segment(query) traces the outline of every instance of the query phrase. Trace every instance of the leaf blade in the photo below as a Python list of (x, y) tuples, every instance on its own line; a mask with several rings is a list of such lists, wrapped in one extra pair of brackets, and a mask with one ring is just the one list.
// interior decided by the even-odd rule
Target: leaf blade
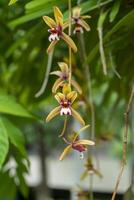
[(15, 101), (15, 99), (11, 98), (13, 97), (5, 94), (0, 94), (0, 113), (10, 114), (13, 115), (21, 117), (32, 118), (34, 118), (34, 116), (28, 112), (25, 108)]
[(3, 118), (3, 122), (7, 132), (7, 134), (11, 143), (17, 148), (24, 157), (26, 157), (27, 154), (25, 148), (24, 144), (25, 146), (24, 138), (23, 134), (19, 128), (18, 128), (13, 124), (6, 118)]
[(6, 129), (2, 120), (2, 118), (0, 118), (0, 170), (6, 158), (8, 152), (9, 146), (8, 136), (7, 133)]
[(10, 6), (16, 3), (18, 0), (10, 0), (8, 4)]

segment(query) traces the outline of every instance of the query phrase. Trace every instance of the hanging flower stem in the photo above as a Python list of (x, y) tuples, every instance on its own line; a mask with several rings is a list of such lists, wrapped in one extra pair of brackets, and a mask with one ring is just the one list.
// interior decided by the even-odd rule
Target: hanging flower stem
[(129, 119), (129, 115), (133, 99), (134, 99), (134, 85), (132, 89), (132, 90), (128, 103), (125, 114), (124, 113), (125, 121), (125, 128), (123, 138), (123, 150), (122, 157), (121, 168), (118, 176), (117, 179), (115, 187), (111, 200), (115, 200), (115, 196), (116, 196), (119, 184), (124, 170), (126, 163), (126, 151), (127, 149), (128, 135)]
[(51, 69), (53, 57), (54, 50), (53, 50), (49, 53), (48, 58), (48, 60), (46, 69), (46, 73), (44, 79), (44, 80), (40, 89), (35, 95), (36, 98), (40, 97), (44, 92), (45, 92), (49, 77), (49, 76)]
[[(70, 45), (69, 48), (69, 85), (71, 85), (72, 71), (72, 55), (70, 54), (72, 54)], [(69, 14), (69, 22), (68, 35), (71, 36), (71, 22), (72, 18), (71, 20), (72, 15), (71, 6), (71, 0), (68, 0), (68, 4)]]
[(60, 135), (59, 136), (59, 137), (63, 137), (67, 127), (67, 114), (65, 117), (63, 129)]
[(89, 196), (90, 200), (94, 200), (93, 191), (93, 175), (90, 175), (90, 192)]
[(103, 68), (103, 71), (104, 75), (107, 75), (107, 68), (106, 59), (104, 51), (103, 40), (103, 31), (102, 27), (99, 27), (98, 29), (99, 43), (99, 48), (101, 59), (102, 64)]

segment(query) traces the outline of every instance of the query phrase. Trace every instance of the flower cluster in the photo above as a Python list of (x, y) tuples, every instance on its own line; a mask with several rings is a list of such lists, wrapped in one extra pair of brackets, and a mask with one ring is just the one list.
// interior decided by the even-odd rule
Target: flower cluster
[[(59, 70), (51, 72), (52, 73), (49, 74), (58, 76), (52, 88), (52, 92), (59, 105), (52, 110), (48, 115), (46, 118), (46, 122), (48, 122), (58, 115), (63, 116), (63, 115), (67, 116), (71, 116), (75, 119), (83, 126), (84, 126), (79, 132), (74, 134), (73, 138), (71, 141), (67, 141), (63, 135), (62, 133), (62, 137), (63, 139), (68, 145), (64, 150), (60, 157), (60, 160), (63, 160), (66, 154), (68, 154), (71, 150), (75, 150), (79, 152), (80, 152), (80, 156), (83, 157), (83, 151), (84, 153), (87, 149), (87, 145), (94, 145), (94, 142), (90, 140), (80, 139), (79, 137), (79, 133), (89, 127), (89, 125), (85, 126), (85, 122), (83, 118), (81, 116), (73, 107), (74, 101), (76, 101), (79, 92), (80, 95), (82, 92), (80, 85), (72, 78), (71, 69), (69, 68), (67, 63), (63, 62), (58, 62)], [(86, 29), (88, 32), (90, 29), (89, 25), (83, 20), (91, 17), (87, 16), (81, 16), (80, 13), (81, 9), (79, 8), (74, 8), (71, 20), (63, 21), (63, 15), (59, 8), (58, 7), (54, 7), (54, 14), (55, 20), (47, 16), (43, 16), (43, 21), (44, 19), (45, 23), (51, 28), (47, 30), (50, 34), (49, 38), (50, 44), (47, 50), (47, 53), (51, 53), (50, 52), (60, 40), (63, 40), (74, 53), (77, 52), (77, 48), (74, 42), (71, 37), (67, 34), (66, 35), (65, 30), (70, 24), (70, 23), (75, 26), (73, 32), (76, 33), (76, 32), (83, 33), (83, 29)]]
[(48, 53), (50, 53), (54, 47), (61, 39), (66, 42), (69, 47), (71, 47), (74, 52), (77, 52), (77, 48), (74, 42), (73, 41), (64, 31), (69, 25), (69, 23), (75, 26), (73, 33), (83, 33), (84, 31), (83, 29), (87, 30), (85, 31), (90, 31), (90, 26), (86, 23), (85, 19), (87, 19), (92, 18), (88, 15), (83, 15), (83, 16), (79, 13), (81, 13), (81, 8), (79, 7), (74, 8), (73, 10), (72, 19), (70, 23), (68, 20), (64, 22), (63, 21), (63, 15), (59, 8), (55, 6), (54, 9), (54, 14), (55, 20), (47, 16), (43, 16), (43, 21), (44, 19), (45, 23), (51, 28), (47, 30), (50, 34), (49, 38), (48, 38), (51, 43), (50, 44), (47, 50)]

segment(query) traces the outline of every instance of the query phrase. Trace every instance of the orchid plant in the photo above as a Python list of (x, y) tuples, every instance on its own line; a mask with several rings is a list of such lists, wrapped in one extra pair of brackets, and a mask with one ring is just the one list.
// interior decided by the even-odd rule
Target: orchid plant
[[(87, 149), (87, 145), (95, 145), (94, 141), (82, 139), (79, 138), (79, 132), (81, 132), (81, 130), (85, 130), (88, 126), (85, 126), (85, 122), (84, 120), (78, 112), (73, 108), (73, 104), (76, 99), (77, 99), (78, 93), (81, 94), (82, 92), (81, 88), (77, 82), (73, 79), (72, 80), (71, 62), (68, 64), (64, 62), (58, 62), (58, 63), (60, 70), (54, 71), (49, 74), (58, 76), (57, 80), (55, 81), (53, 86), (52, 88), (52, 92), (59, 105), (52, 110), (48, 115), (46, 118), (46, 122), (50, 121), (55, 117), (59, 115), (61, 116), (65, 115), (66, 116), (71, 116), (79, 122), (85, 128), (83, 128), (77, 133), (76, 133), (71, 141), (67, 141), (64, 136), (64, 133), (60, 135), (64, 138), (63, 139), (68, 145), (64, 150), (60, 157), (60, 160), (63, 160), (66, 154), (73, 150), (79, 151), (82, 157), (84, 151), (88, 150)], [(54, 9), (54, 14), (55, 20), (47, 16), (43, 16), (43, 19), (45, 22), (50, 28), (48, 31), (50, 33), (49, 40), (51, 42), (47, 50), (47, 53), (50, 53), (60, 39), (64, 40), (67, 44), (69, 48), (69, 52), (70, 52), (71, 48), (75, 53), (77, 50), (77, 48), (70, 36), (70, 34), (68, 35), (64, 32), (67, 27), (69, 27), (69, 31), (71, 24), (75, 25), (74, 33), (78, 32), (83, 33), (83, 28), (89, 31), (90, 29), (89, 25), (83, 20), (91, 17), (89, 16), (82, 16), (80, 15), (81, 9), (78, 7), (73, 10), (73, 13), (70, 22), (70, 19), (64, 22), (63, 19), (63, 15), (59, 8), (55, 6)], [(69, 60), (71, 60), (71, 54), (69, 53)], [(73, 91), (72, 89), (73, 86)]]
[[(89, 19), (91, 17), (86, 15), (82, 16), (81, 13), (81, 8), (79, 7), (74, 8), (72, 12), (69, 10), (69, 19), (63, 22), (63, 15), (59, 8), (55, 6), (54, 9), (54, 14), (55, 20), (47, 16), (43, 16), (43, 21), (51, 28), (47, 30), (50, 34), (49, 39), (50, 44), (46, 52), (49, 53), (53, 50), (55, 46), (61, 39), (67, 43), (69, 50), (69, 54), (68, 63), (62, 61), (58, 62), (58, 67), (59, 65), (60, 70), (56, 70), (50, 73), (50, 75), (55, 75), (58, 77), (55, 81), (52, 87), (52, 93), (57, 101), (59, 105), (50, 112), (46, 118), (47, 123), (57, 116), (66, 116), (64, 123), (63, 130), (61, 134), (59, 135), (63, 140), (67, 146), (65, 148), (61, 154), (59, 158), (60, 162), (64, 159), (66, 155), (73, 151), (76, 151), (80, 153), (80, 158), (84, 159), (84, 152), (86, 152), (88, 148), (86, 147), (95, 145), (94, 141), (87, 139), (80, 138), (80, 133), (89, 127), (89, 125), (84, 125), (86, 124), (84, 120), (78, 112), (74, 108), (74, 103), (77, 99), (78, 95), (82, 95), (82, 90), (80, 86), (74, 78), (72, 78), (72, 49), (75, 54), (77, 52), (77, 48), (74, 42), (71, 37), (71, 26), (75, 27), (74, 28), (73, 33), (77, 33), (82, 34), (85, 28), (86, 31), (90, 31), (90, 26), (86, 23), (85, 19)], [(67, 135), (64, 134), (67, 127), (67, 120), (71, 115), (75, 119), (81, 124), (82, 128), (77, 131), (72, 131), (71, 135), (71, 139), (68, 139)], [(97, 171), (88, 159), (85, 165), (85, 170), (82, 176), (84, 178), (91, 172), (100, 175), (98, 171)], [(65, 33), (65, 29), (69, 27), (68, 34)], [(81, 195), (78, 195), (78, 199), (81, 199)], [(72, 17), (70, 14), (72, 13)]]

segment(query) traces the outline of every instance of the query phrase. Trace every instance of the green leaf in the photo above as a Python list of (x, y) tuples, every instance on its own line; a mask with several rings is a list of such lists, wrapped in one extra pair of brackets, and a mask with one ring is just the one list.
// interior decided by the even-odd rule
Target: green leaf
[[(26, 15), (23, 16), (8, 23), (10, 24), (7, 24), (11, 27), (15, 27), (21, 24), (35, 19), (40, 17), (44, 15), (47, 15), (53, 12), (53, 6), (67, 6), (67, 2), (66, 0), (62, 0), (62, 5), (61, 2), (58, 0), (49, 0), (43, 1), (45, 0), (40, 0), (38, 1), (32, 1), (26, 4), (25, 7), (26, 11)], [(105, 5), (113, 1), (114, 0), (105, 0), (99, 4), (98, 5), (98, 0), (90, 0), (90, 1), (83, 3), (80, 5), (82, 8), (82, 14), (86, 13), (87, 12), (95, 9)], [(67, 10), (64, 14), (64, 19), (67, 19), (68, 17), (68, 12)]]
[(103, 25), (109, 10), (108, 10), (104, 12), (101, 12), (98, 20), (98, 24), (97, 27), (99, 28), (103, 27)]
[(3, 120), (3, 123), (6, 129), (6, 131), (8, 135), (10, 142), (19, 150), (22, 155), (26, 157), (27, 154), (25, 148), (24, 137), (22, 132), (6, 118), (1, 119)]
[(83, 14), (90, 11), (101, 7), (108, 4), (109, 3), (113, 1), (114, 0), (104, 0), (99, 3), (98, 4), (98, 0), (92, 0), (88, 1), (84, 3), (80, 4), (80, 6), (82, 9), (81, 14)]
[[(114, 0), (105, 0), (100, 3), (98, 3), (98, 0), (91, 0), (80, 4), (80, 6), (82, 10), (81, 9), (81, 14), (84, 14), (90, 11), (94, 10), (103, 6), (113, 1)], [(67, 20), (68, 16), (68, 12), (67, 10), (64, 14), (64, 20)]]
[[(112, 29), (111, 28), (109, 32), (106, 32), (108, 33), (104, 36), (103, 40), (104, 42), (109, 39), (112, 34), (113, 34), (121, 28), (126, 26), (128, 30), (129, 27), (129, 29), (133, 29), (134, 14), (134, 10), (131, 11), (120, 20), (118, 21)], [(87, 62), (90, 63), (95, 57), (98, 52), (99, 48), (99, 47), (98, 43), (92, 50), (89, 54), (87, 58)]]
[(16, 3), (18, 0), (10, 0), (9, 4), (8, 5), (10, 6)]
[(20, 192), (24, 195), (23, 196), (27, 198), (28, 196), (28, 187), (25, 180), (24, 175), (22, 173), (21, 169), (18, 167), (16, 171), (17, 172), (17, 176), (19, 179), (19, 188)]
[(0, 94), (0, 112), (3, 113), (14, 115), (22, 117), (30, 118), (34, 118), (34, 116), (32, 115), (24, 108), (18, 103), (16, 102), (14, 98), (11, 98), (13, 97), (5, 94)]
[[(28, 3), (28, 5), (27, 3), (25, 7), (26, 9), (26, 15), (23, 16), (10, 22), (9, 25), (11, 27), (15, 27), (20, 24), (30, 21), (43, 16), (43, 15), (47, 15), (53, 12), (53, 6), (60, 6), (61, 4), (62, 3), (58, 1), (60, 0), (53, 0), (55, 1), (50, 1), (49, 4), (47, 0), (47, 2), (42, 1), (38, 1), (38, 4), (37, 1), (33, 1)], [(66, 4), (66, 0), (62, 0), (63, 6), (64, 4), (65, 2)], [(36, 4), (38, 5), (36, 8)]]
[[(16, 194), (16, 186), (13, 178), (10, 176), (9, 171), (1, 171), (0, 174), (0, 199), (4, 200), (3, 199), (13, 200), (15, 198)], [(4, 181), (4, 185), (3, 183)], [(8, 191), (7, 189), (8, 187)]]
[(116, 0), (114, 3), (114, 4), (110, 13), (109, 19), (110, 17), (110, 22), (113, 22), (117, 15), (118, 14), (121, 3), (121, 0)]
[(40, 6), (42, 9), (42, 6), (47, 6), (45, 7), (49, 6), (45, 4), (48, 4), (55, 3), (51, 5), (55, 5), (54, 4), (56, 5), (56, 1), (58, 0), (44, 0), (46, 1), (42, 0), (37, 0), (39, 1), (32, 1), (26, 4), (25, 7), (26, 10), (30, 10), (37, 9), (35, 10), (40, 9)]
[(8, 152), (9, 146), (8, 137), (6, 129), (4, 124), (2, 120), (2, 118), (0, 118), (0, 168), (1, 168), (6, 158)]

